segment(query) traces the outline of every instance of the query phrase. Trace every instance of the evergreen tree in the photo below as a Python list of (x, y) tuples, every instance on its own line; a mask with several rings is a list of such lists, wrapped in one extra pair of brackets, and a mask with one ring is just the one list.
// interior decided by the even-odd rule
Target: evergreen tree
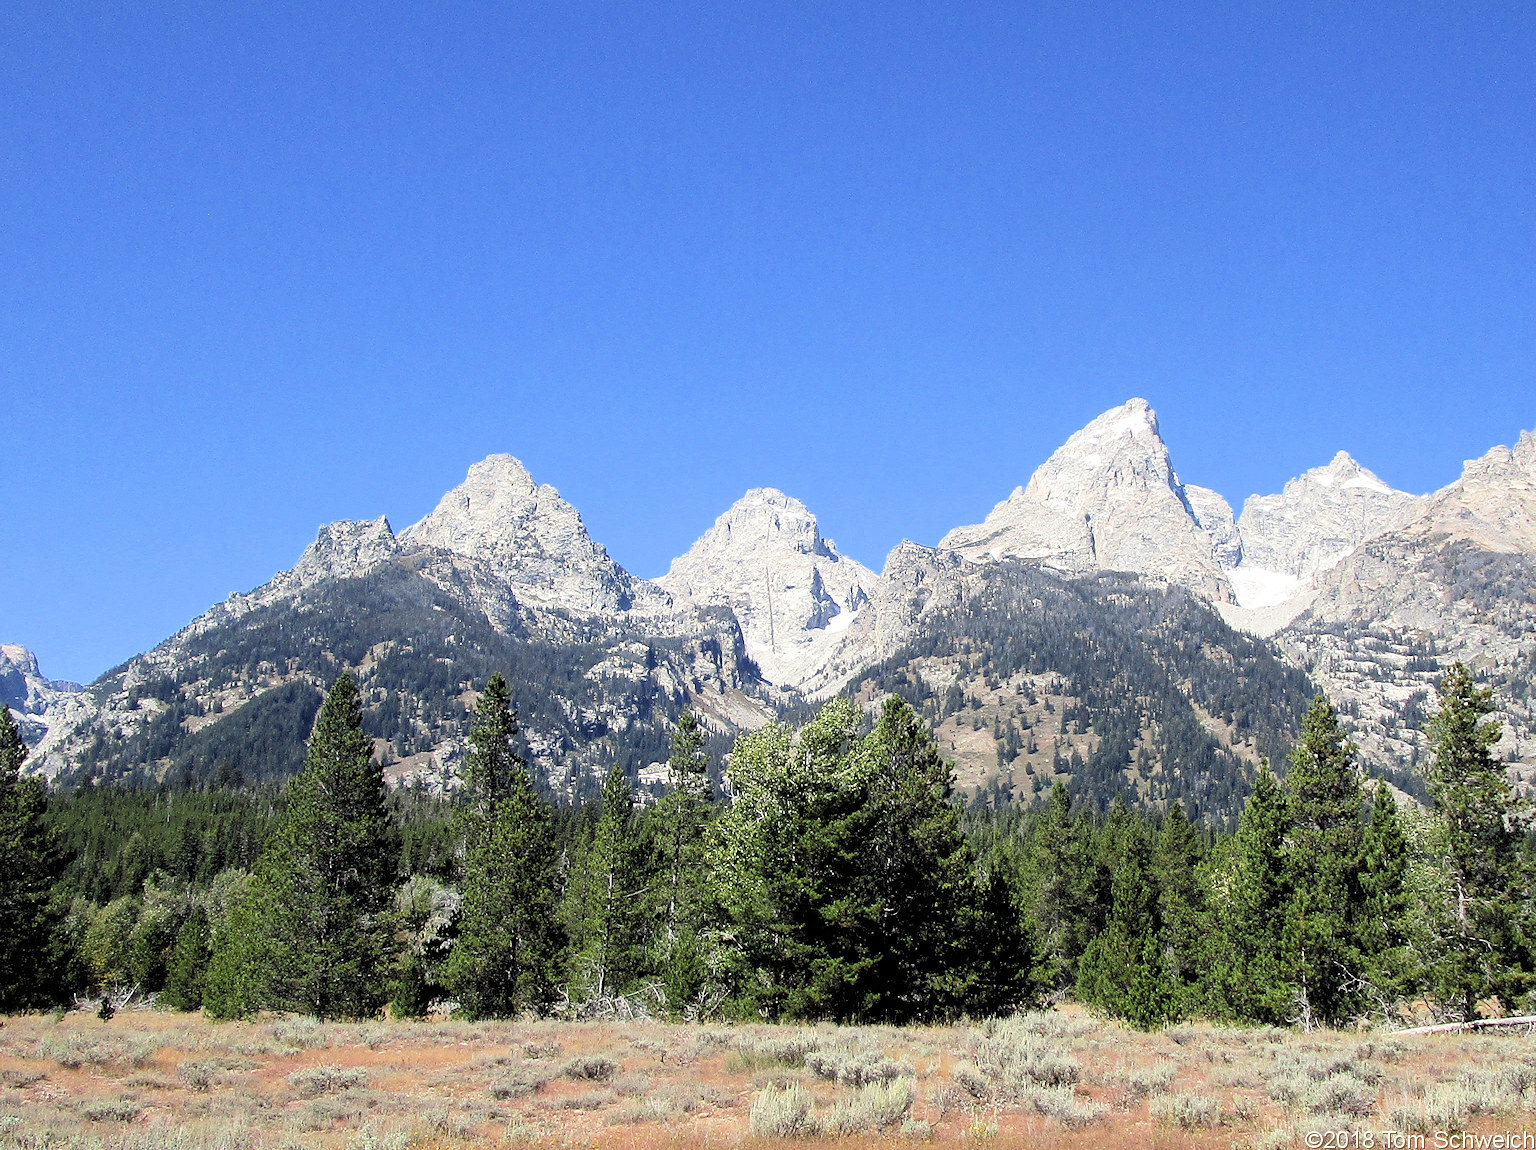
[(1016, 977), (1009, 977), (999, 965), (1007, 952), (1020, 949), (1015, 916), (994, 902), (985, 901), (976, 883), (976, 855), (960, 830), (960, 811), (952, 801), (952, 773), (917, 713), (901, 697), (889, 696), (873, 731), (861, 742), (856, 752), (868, 777), (871, 830), (865, 855), (884, 940), (871, 976), (871, 997), (863, 1016), (896, 1022), (955, 1015), (980, 997), (995, 1005), (1019, 993)]
[(43, 1007), (61, 1000), (68, 991), (61, 976), (68, 967), (58, 950), (56, 932), (63, 915), (51, 900), (52, 887), (62, 872), (62, 861), (46, 823), (47, 794), (40, 780), (21, 777), (21, 767), (28, 753), (9, 708), (0, 704), (0, 1013)]
[(205, 1000), (214, 1016), (230, 1017), (261, 1009), (292, 1011), (327, 1018), (360, 1018), (375, 1015), (385, 1000), (384, 978), (389, 936), (388, 910), (393, 896), (393, 862), (381, 766), (372, 756), (372, 741), (363, 733), (359, 693), (351, 678), (343, 672), (328, 693), (311, 735), (305, 767), (292, 783), (281, 825), (259, 859), (248, 894), (235, 909), (210, 970)]
[(1530, 953), (1524, 930), (1527, 878), (1519, 864), (1518, 842), (1527, 818), (1526, 805), (1515, 797), (1505, 770), (1491, 752), (1501, 736), (1501, 723), (1483, 720), (1494, 708), (1491, 689), (1478, 686), (1466, 666), (1454, 663), (1439, 685), (1439, 707), (1428, 728), (1433, 759), (1428, 774), (1430, 794), (1444, 830), (1444, 865), (1449, 882), (1452, 926), (1432, 976), (1433, 991), (1447, 1016), (1470, 1019), (1479, 1000), (1495, 994), (1507, 1005), (1529, 988)]
[(1053, 786), (1035, 829), (1023, 870), (1023, 923), (1033, 942), (1032, 988), (1035, 995), (1046, 999), (1067, 991), (1076, 981), (1078, 960), (1092, 935), (1096, 903), (1091, 828), (1086, 816), (1072, 817), (1068, 790), (1059, 779)]
[(800, 1019), (858, 1019), (879, 1000), (871, 977), (883, 946), (878, 899), (868, 872), (865, 845), (873, 827), (868, 798), (868, 763), (849, 754), (862, 716), (851, 701), (842, 696), (827, 703), (797, 734), (775, 723), (739, 738), (732, 753), (730, 775), (736, 801), (711, 828), (710, 847), (740, 999), (741, 1013)]
[(556, 995), (557, 964), (565, 936), (556, 919), (557, 875), (551, 809), (538, 795), (516, 746), (518, 729), (506, 681), (494, 674), (478, 700), (467, 772), (477, 807), (469, 826), (465, 879), (458, 938), (445, 963), (441, 981), (456, 997), (462, 1014), (470, 1018), (510, 1018), (526, 1010), (547, 1011)]
[(198, 906), (183, 923), (168, 961), (166, 984), (159, 1000), (176, 1009), (184, 1011), (196, 1011), (202, 1007), (211, 946), (211, 933), (208, 915)]
[(625, 992), (641, 969), (640, 921), (636, 912), (644, 891), (633, 811), (633, 794), (621, 766), (614, 764), (605, 783), (599, 816), (590, 838), (574, 864), (567, 897), (571, 955), (569, 965), (573, 998), (578, 994), (594, 1001)]
[(1272, 1024), (1289, 1022), (1293, 1012), (1293, 991), (1282, 962), (1281, 934), (1290, 898), (1285, 848), (1289, 830), (1288, 803), (1266, 762), (1259, 769), (1236, 832), (1217, 861), (1216, 919), (1221, 938), (1212, 973), (1212, 989), (1225, 1012), (1240, 1020)]
[(1160, 1026), (1173, 1017), (1173, 992), (1167, 976), (1157, 912), (1157, 892), (1151, 880), (1151, 849), (1144, 821), (1130, 816), (1118, 799), (1104, 835), (1105, 862), (1112, 870), (1110, 910), (1104, 929), (1091, 940), (1078, 963), (1077, 998), (1147, 1030)]
[(1411, 975), (1405, 946), (1409, 922), (1408, 887), (1410, 851), (1391, 789), (1379, 782), (1373, 795), (1371, 817), (1364, 834), (1360, 879), (1361, 897), (1356, 934), (1364, 962), (1370, 997), (1385, 1015), (1408, 988)]
[(1317, 696), (1304, 718), (1302, 736), (1292, 755), (1285, 786), (1289, 827), (1286, 855), (1290, 889), (1282, 943), (1285, 964), (1298, 1016), (1305, 1022), (1338, 1024), (1353, 1016), (1360, 1004), (1356, 994), (1363, 958), (1356, 941), (1363, 839), (1362, 794), (1354, 759), (1354, 749), (1339, 724), (1335, 710), (1325, 696)]
[(1152, 868), (1162, 932), (1164, 964), (1176, 1001), (1176, 1014), (1183, 1015), (1202, 1013), (1206, 1007), (1202, 994), (1208, 950), (1209, 917), (1204, 888), (1198, 874), (1203, 851), (1199, 834), (1187, 819), (1181, 804), (1176, 802), (1169, 807), (1153, 853)]
[(707, 941), (702, 935), (708, 913), (704, 839), (712, 798), (705, 747), (705, 733), (692, 711), (684, 710), (672, 735), (669, 775), (670, 790), (658, 805), (654, 822), (658, 829), (655, 898), (660, 904), (653, 964), (660, 974), (669, 1006), (676, 1012), (700, 997), (707, 980)]

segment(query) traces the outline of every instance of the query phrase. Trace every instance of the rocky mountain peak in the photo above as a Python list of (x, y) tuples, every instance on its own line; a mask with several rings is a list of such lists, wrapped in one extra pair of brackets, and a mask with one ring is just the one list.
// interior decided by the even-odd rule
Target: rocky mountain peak
[(338, 521), (320, 526), (315, 540), (304, 552), (292, 572), (300, 584), (307, 585), (324, 578), (346, 578), (360, 576), (399, 553), (399, 544), (386, 516), (369, 521)]
[(1478, 459), (1465, 461), (1462, 476), (1454, 483), (1429, 497), (1423, 517), (1414, 526), (1419, 532), (1466, 539), (1494, 552), (1536, 552), (1536, 435), (1527, 430), (1520, 435), (1513, 449), (1500, 444)]
[(819, 664), (830, 646), (837, 644), (879, 580), (871, 570), (838, 552), (834, 543), (822, 536), (816, 517), (799, 501), (771, 487), (747, 491), (655, 582), (671, 594), (699, 605), (725, 605), (734, 612), (742, 628), (748, 652), (772, 682), (796, 685)]
[(18, 644), (0, 644), (0, 703), (10, 708), (24, 740), (29, 745), (37, 743), (47, 732), (49, 710), (83, 691), (78, 683), (44, 678), (37, 657), (30, 649)]
[(1230, 598), (1216, 541), (1228, 555), (1237, 551), (1229, 526), (1230, 510), (1216, 493), (1197, 488), (1198, 513), (1172, 466), (1153, 411), (1144, 399), (1135, 398), (1102, 414), (1074, 434), (1035, 471), (1028, 484), (997, 505), (981, 525), (953, 529), (939, 544), (973, 558), (1022, 557), (1070, 572), (1103, 569), (1134, 571), (1178, 580), (1221, 603)]
[(1238, 524), (1243, 546), (1243, 567), (1247, 570), (1269, 572), (1301, 581), (1332, 565), (1362, 543), (1404, 522), (1420, 502), (1407, 492), (1396, 491), (1342, 450), (1325, 466), (1314, 468), (1287, 482), (1280, 494), (1248, 497)]
[(480, 561), (509, 586), (518, 600), (529, 604), (592, 612), (625, 611), (635, 604), (635, 581), (589, 535), (578, 512), (550, 485), (537, 485), (522, 463), (508, 454), (495, 454), (471, 466), (464, 481), (444, 495), (434, 511), (400, 534), (400, 541), (413, 547), (431, 547)]

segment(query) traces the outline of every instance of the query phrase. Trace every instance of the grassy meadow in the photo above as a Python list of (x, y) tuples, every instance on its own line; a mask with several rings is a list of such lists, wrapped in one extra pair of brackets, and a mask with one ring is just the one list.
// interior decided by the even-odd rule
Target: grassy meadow
[(529, 1144), (621, 1148), (798, 1145), (1125, 1147), (1444, 1146), (1452, 1135), (1536, 1131), (1536, 1041), (1527, 1035), (1489, 1032), (1395, 1037), (1387, 1033), (1220, 1028), (1197, 1024), (1144, 1034), (1070, 1008), (986, 1023), (926, 1028), (668, 1024), (654, 1021), (470, 1023), (440, 1020), (345, 1024), (290, 1017), (215, 1024), (193, 1015), (130, 1009), (105, 1022), (87, 1013), (10, 1017), (0, 1027), (0, 1147), (146, 1150), (407, 1149)]

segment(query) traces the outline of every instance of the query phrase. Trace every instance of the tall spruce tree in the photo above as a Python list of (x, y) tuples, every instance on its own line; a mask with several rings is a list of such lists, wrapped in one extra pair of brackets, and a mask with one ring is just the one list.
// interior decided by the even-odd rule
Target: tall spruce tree
[(827, 703), (798, 733), (774, 723), (737, 740), (729, 768), (736, 801), (710, 829), (710, 850), (739, 997), (737, 1009), (773, 1018), (855, 1020), (880, 1000), (873, 974), (884, 946), (878, 897), (869, 874), (866, 845), (873, 828), (867, 761), (851, 754), (862, 715), (850, 700), (841, 696)]
[(855, 751), (867, 770), (870, 824), (865, 857), (884, 941), (870, 976), (870, 995), (863, 1016), (896, 1023), (954, 1015), (983, 999), (995, 1008), (1015, 1005), (1022, 992), (1017, 973), (1007, 972), (1006, 955), (1021, 949), (1015, 916), (1000, 905), (997, 891), (989, 902), (976, 884), (976, 854), (960, 830), (960, 812), (952, 800), (952, 773), (917, 713), (905, 700), (893, 695), (885, 701), (877, 724)]
[(566, 937), (556, 918), (558, 877), (551, 810), (537, 793), (516, 745), (519, 733), (506, 680), (496, 673), (478, 699), (467, 767), (476, 806), (468, 824), (464, 886), (458, 937), (444, 965), (441, 981), (456, 996), (461, 1014), (471, 1018), (509, 1018), (528, 1010), (543, 1012), (555, 1001), (560, 955)]
[(1410, 915), (1408, 888), (1410, 850), (1390, 787), (1378, 782), (1372, 797), (1370, 820), (1365, 829), (1360, 877), (1361, 899), (1355, 935), (1363, 957), (1368, 998), (1385, 1015), (1391, 1015), (1396, 1002), (1408, 991), (1413, 974), (1406, 946)]
[(633, 794), (621, 765), (613, 765), (603, 788), (600, 812), (591, 836), (574, 861), (566, 900), (570, 940), (569, 978), (573, 996), (597, 1002), (624, 992), (640, 972), (642, 939), (639, 907), (646, 892), (633, 813)]
[(1435, 810), (1442, 821), (1452, 923), (1431, 977), (1433, 991), (1447, 1017), (1470, 1018), (1480, 1000), (1495, 995), (1507, 1005), (1529, 990), (1531, 957), (1527, 936), (1529, 877), (1519, 863), (1518, 841), (1528, 819), (1527, 805), (1515, 797), (1505, 770), (1491, 752), (1503, 733), (1501, 723), (1484, 720), (1494, 709), (1491, 688), (1479, 686), (1466, 666), (1458, 662), (1449, 669), (1439, 685), (1439, 707), (1429, 725), (1432, 759), (1427, 779)]
[(50, 900), (53, 887), (62, 872), (62, 858), (45, 823), (47, 796), (41, 780), (21, 777), (21, 767), (29, 752), (8, 707), (0, 705), (0, 1013), (44, 1007), (60, 1000), (67, 991), (62, 976), (67, 965), (58, 952), (57, 931), (61, 916)]
[(1227, 841), (1218, 870), (1215, 913), (1221, 938), (1210, 981), (1223, 1013), (1241, 1020), (1273, 1024), (1291, 1021), (1295, 997), (1282, 958), (1281, 936), (1290, 899), (1286, 851), (1289, 830), (1288, 803), (1267, 762), (1260, 767), (1234, 837)]
[(1189, 822), (1180, 803), (1174, 801), (1166, 815), (1152, 857), (1152, 872), (1157, 891), (1158, 913), (1162, 929), (1163, 955), (1168, 982), (1176, 1001), (1175, 1011), (1180, 1015), (1201, 1014), (1207, 1006), (1203, 996), (1205, 971), (1209, 954), (1209, 916), (1205, 890), (1198, 873), (1203, 854), (1199, 833)]
[(1336, 711), (1326, 697), (1318, 695), (1304, 717), (1302, 735), (1292, 755), (1285, 786), (1289, 827), (1286, 857), (1290, 886), (1282, 943), (1287, 980), (1291, 984), (1296, 1016), (1306, 1025), (1317, 1023), (1338, 1024), (1352, 1017), (1359, 1009), (1358, 987), (1364, 961), (1357, 940), (1363, 836), (1361, 784), (1354, 760), (1354, 747), (1339, 724)]
[(670, 789), (658, 805), (653, 822), (657, 829), (655, 878), (652, 894), (659, 919), (651, 964), (659, 973), (669, 1006), (674, 1012), (684, 1010), (703, 993), (708, 977), (708, 942), (703, 933), (709, 913), (705, 850), (705, 829), (710, 817), (712, 790), (705, 751), (706, 733), (691, 710), (684, 710), (672, 735), (669, 774)]
[(382, 768), (372, 754), (372, 741), (363, 732), (359, 691), (350, 676), (343, 672), (328, 692), (311, 734), (305, 766), (291, 784), (281, 824), (258, 860), (248, 892), (233, 912), (209, 971), (203, 1002), (214, 1016), (233, 1017), (261, 1009), (289, 1011), (325, 1018), (361, 1018), (376, 1015), (385, 1001), (385, 976), (391, 930), (388, 915), (393, 899), (394, 863)]
[(1068, 790), (1059, 779), (1053, 786), (1035, 829), (1021, 877), (1024, 927), (1033, 940), (1031, 981), (1034, 995), (1047, 999), (1069, 990), (1076, 981), (1078, 960), (1093, 935), (1097, 879), (1090, 822), (1083, 813), (1073, 817)]

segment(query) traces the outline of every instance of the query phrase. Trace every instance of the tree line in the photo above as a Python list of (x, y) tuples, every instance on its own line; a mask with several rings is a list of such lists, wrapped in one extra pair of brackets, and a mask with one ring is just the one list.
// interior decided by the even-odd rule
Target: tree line
[[(551, 808), (524, 763), (510, 687), (495, 674), (477, 699), (462, 802), (408, 806), (386, 789), (353, 680), (342, 674), (319, 707), (303, 768), (283, 794), (256, 790), (243, 831), (227, 797), (210, 791), (136, 800), (174, 830), (155, 850), (140, 826), (107, 860), (109, 796), (59, 797), (19, 773), (26, 750), (7, 711), (0, 723), (0, 1011), (46, 1007), (88, 988), (137, 987), (169, 1005), (230, 1019), (269, 1009), (340, 1018), (418, 1015), (443, 1004), (472, 1019), (540, 1013), (903, 1022), (995, 1014), (1072, 997), (1147, 1029), (1184, 1017), (1309, 1026), (1402, 1015), (1411, 1001), (1448, 1020), (1528, 1005), (1533, 986), (1532, 857), (1526, 841), (1527, 812), (1495, 756), (1491, 693), (1458, 664), (1442, 679), (1425, 782), (1431, 805), (1399, 804), (1385, 784), (1368, 786), (1333, 706), (1313, 701), (1281, 778), (1263, 766), (1232, 835), (1190, 821), (1177, 801), (1161, 812), (1086, 803), (1059, 784), (1035, 811), (962, 811), (951, 796), (951, 775), (917, 711), (894, 695), (872, 717), (841, 696), (795, 728), (776, 724), (739, 737), (728, 759), (729, 801), (714, 792), (703, 730), (687, 712), (673, 731), (668, 793), (642, 808), (620, 766), (610, 771), (599, 801), (572, 812)], [(50, 822), (50, 803), (73, 814)]]

